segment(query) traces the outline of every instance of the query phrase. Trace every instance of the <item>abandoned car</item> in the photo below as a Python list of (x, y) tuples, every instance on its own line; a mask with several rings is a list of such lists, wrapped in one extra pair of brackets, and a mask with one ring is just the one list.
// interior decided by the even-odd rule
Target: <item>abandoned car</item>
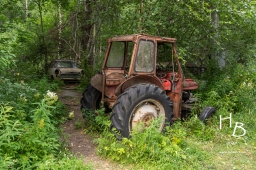
[(52, 79), (56, 79), (56, 78), (60, 79), (64, 81), (80, 81), (81, 75), (83, 74), (83, 70), (79, 68), (77, 68), (77, 65), (75, 61), (71, 60), (53, 60), (49, 65), (47, 73), (50, 77)]

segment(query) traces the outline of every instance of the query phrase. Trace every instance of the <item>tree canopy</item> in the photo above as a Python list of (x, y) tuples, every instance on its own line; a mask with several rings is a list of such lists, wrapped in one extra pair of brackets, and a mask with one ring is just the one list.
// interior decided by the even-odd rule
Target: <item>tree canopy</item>
[(1, 69), (8, 66), (15, 61), (18, 63), (30, 63), (37, 70), (43, 69), (46, 64), (51, 60), (57, 58), (64, 58), (73, 59), (86, 65), (94, 66), (102, 61), (106, 44), (106, 38), (116, 35), (141, 33), (178, 38), (179, 55), (186, 61), (192, 62), (198, 66), (202, 66), (207, 65), (209, 58), (220, 60), (221, 57), (225, 66), (238, 62), (246, 63), (250, 58), (255, 58), (256, 30), (256, 3), (252, 0), (239, 1), (227, 0), (223, 1), (219, 0), (212, 1), (186, 0), (164, 0), (160, 1), (154, 0), (134, 0), (130, 1), (124, 0), (85, 0), (81, 1), (71, 0), (3, 0), (0, 9), (0, 27)]

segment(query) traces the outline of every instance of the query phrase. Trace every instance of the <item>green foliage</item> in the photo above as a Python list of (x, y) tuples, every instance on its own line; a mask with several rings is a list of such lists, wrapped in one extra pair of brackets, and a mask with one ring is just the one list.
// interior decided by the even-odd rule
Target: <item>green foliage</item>
[(86, 128), (85, 131), (87, 133), (93, 133), (91, 132), (101, 133), (107, 131), (108, 131), (110, 124), (109, 116), (107, 116), (105, 112), (105, 108), (100, 108), (102, 109), (97, 110), (93, 112), (94, 111), (89, 111), (83, 110), (82, 113), (84, 117), (85, 121)]
[[(196, 114), (189, 119), (184, 122), (183, 123), (183, 124), (179, 126), (183, 126), (182, 130), (186, 132), (190, 137), (195, 139), (196, 140), (205, 141), (209, 141), (214, 139), (217, 135), (216, 128), (218, 128), (219, 127), (215, 125), (217, 124), (210, 124), (208, 120), (208, 122), (207, 127), (202, 121), (201, 122)], [(214, 119), (214, 123), (218, 122), (217, 120), (212, 117), (209, 119)]]
[(38, 170), (50, 170), (54, 169), (59, 170), (67, 169), (84, 170), (93, 170), (93, 166), (92, 165), (84, 164), (83, 160), (71, 155), (63, 155), (65, 156), (61, 159), (57, 159), (55, 158), (51, 155), (47, 156), (49, 157), (45, 157), (45, 160), (37, 164)]
[[(82, 75), (80, 83), (78, 89), (79, 87), (80, 91), (83, 91), (88, 84), (89, 84), (91, 79), (96, 73), (96, 71), (94, 71), (98, 69), (95, 69), (91, 66), (85, 63), (84, 63), (82, 67), (84, 71), (84, 74)], [(100, 70), (99, 68), (98, 70)]]
[(15, 108), (17, 111), (17, 113), (20, 117), (20, 119), (30, 119), (29, 114), (25, 114), (27, 113), (32, 109), (36, 107), (31, 103), (38, 102), (39, 102), (42, 97), (42, 94), (34, 88), (32, 88), (26, 84), (22, 83), (24, 82), (18, 83), (13, 83), (8, 79), (6, 79), (2, 77), (0, 80), (0, 84), (2, 88), (0, 90), (0, 100), (4, 103), (9, 103), (10, 106), (15, 107)]
[(14, 49), (16, 37), (12, 32), (1, 33), (1, 29), (0, 31), (0, 64), (0, 68), (1, 74), (2, 76), (5, 69), (6, 69), (15, 63), (15, 58)]
[[(32, 169), (38, 166), (43, 160), (47, 162), (46, 159), (51, 155), (52, 159), (59, 160), (63, 159), (59, 153), (62, 147), (59, 140), (59, 129), (56, 127), (64, 120), (66, 111), (62, 103), (58, 102), (58, 98), (56, 94), (49, 91), (46, 94), (46, 90), (49, 86), (46, 78), (36, 83), (26, 84), (24, 82), (18, 83), (12, 83), (9, 79), (1, 78), (0, 83), (2, 88), (0, 94), (1, 101), (0, 108), (0, 150), (0, 169)], [(70, 164), (77, 161), (73, 159)], [(33, 85), (35, 88), (31, 88), (30, 85)]]
[[(15, 74), (17, 75), (13, 78), (17, 80), (18, 81), (14, 83), (9, 79), (7, 79), (3, 77), (0, 78), (0, 83), (1, 87), (0, 92), (0, 100), (4, 103), (8, 103), (12, 106), (17, 110), (18, 110), (21, 117), (20, 118), (26, 119), (30, 119), (30, 118), (27, 113), (32, 109), (36, 107), (37, 106), (32, 103), (38, 102), (43, 98), (46, 91), (49, 90), (55, 90), (59, 87), (56, 83), (52, 83), (49, 85), (47, 78), (43, 78), (38, 80), (31, 81), (29, 85), (22, 80), (20, 80), (21, 75)], [(62, 104), (58, 104), (56, 105), (60, 105)]]
[(76, 129), (81, 129), (83, 126), (83, 122), (81, 121), (76, 121), (75, 124), (74, 124)]
[(154, 120), (151, 125), (142, 132), (140, 131), (134, 130), (130, 139), (125, 138), (121, 141), (116, 141), (114, 135), (106, 133), (105, 137), (97, 139), (98, 145), (98, 154), (102, 155), (116, 161), (119, 161), (126, 164), (136, 164), (143, 169), (175, 169), (188, 168), (192, 169), (196, 168), (203, 167), (205, 163), (209, 161), (209, 155), (203, 151), (199, 149), (193, 144), (188, 143), (186, 139), (188, 135), (186, 128), (183, 128), (181, 124), (177, 123), (170, 127), (166, 130), (165, 134), (160, 133), (157, 127), (159, 120)]
[(211, 77), (211, 79), (207, 82), (207, 86), (200, 90), (204, 93), (203, 94), (205, 99), (202, 103), (203, 106), (208, 106), (206, 105), (214, 106), (218, 109), (224, 110), (229, 113), (230, 112), (234, 113), (239, 112), (247, 112), (250, 110), (255, 109), (255, 98), (256, 92), (254, 86), (256, 82), (255, 65), (252, 63), (247, 65), (238, 64), (228, 69), (223, 70), (223, 73), (216, 77)]
[[(5, 168), (10, 167), (16, 168), (20, 167), (25, 168), (29, 168), (33, 167), (35, 162), (42, 160), (46, 156), (50, 154), (57, 154), (59, 147), (60, 147), (57, 130), (55, 126), (54, 119), (54, 110), (57, 106), (53, 105), (56, 101), (56, 96), (50, 96), (46, 95), (44, 98), (37, 103), (35, 103), (36, 109), (30, 111), (29, 116), (32, 119), (28, 120), (20, 118), (19, 114), (21, 111), (14, 108), (8, 105), (1, 104), (1, 119), (0, 117), (2, 123), (0, 128), (1, 140), (0, 144), (1, 146), (0, 158)], [(12, 160), (11, 162), (8, 160)]]

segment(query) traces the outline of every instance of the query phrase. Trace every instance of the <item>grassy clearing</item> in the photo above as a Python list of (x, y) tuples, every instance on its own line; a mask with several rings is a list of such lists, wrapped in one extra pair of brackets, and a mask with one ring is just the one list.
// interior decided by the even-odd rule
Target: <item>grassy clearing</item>
[[(239, 114), (233, 115), (232, 120), (232, 127), (229, 127), (229, 123), (225, 123), (224, 127), (221, 130), (218, 126), (208, 128), (216, 128), (216, 134), (213, 140), (205, 142), (200, 142), (201, 148), (206, 151), (211, 155), (212, 159), (212, 163), (215, 165), (216, 169), (255, 169), (256, 163), (254, 160), (256, 160), (256, 149), (255, 145), (256, 141), (256, 134), (255, 130), (256, 124), (251, 113), (245, 114)], [(244, 123), (244, 126), (235, 128), (236, 122)], [(244, 136), (240, 136), (245, 132), (243, 131), (246, 130), (246, 134)], [(220, 122), (214, 122), (219, 126)], [(233, 133), (239, 137), (232, 136)], [(229, 121), (228, 119), (224, 121)], [(240, 129), (242, 128), (245, 130)]]

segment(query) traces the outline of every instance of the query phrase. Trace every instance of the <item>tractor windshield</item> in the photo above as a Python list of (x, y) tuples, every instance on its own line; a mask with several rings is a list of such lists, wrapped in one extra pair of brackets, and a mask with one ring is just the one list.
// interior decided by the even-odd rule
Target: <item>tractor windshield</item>
[(142, 40), (139, 42), (139, 46), (136, 59), (135, 67), (135, 71), (138, 72), (152, 72), (154, 69), (154, 42), (152, 41)]
[(124, 63), (125, 51), (125, 43), (123, 42), (112, 42), (110, 51), (108, 57), (108, 59), (106, 65), (108, 67), (123, 67)]

